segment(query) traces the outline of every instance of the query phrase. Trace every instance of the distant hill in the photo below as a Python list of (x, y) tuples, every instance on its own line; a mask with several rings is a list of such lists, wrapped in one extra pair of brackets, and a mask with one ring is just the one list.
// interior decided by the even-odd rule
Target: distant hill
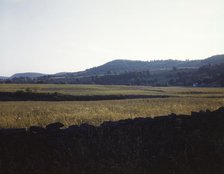
[(122, 60), (114, 60), (103, 65), (89, 69), (86, 70), (83, 74), (89, 75), (90, 74), (96, 74), (100, 75), (111, 74), (119, 74), (127, 72), (141, 71), (145, 71), (149, 70), (151, 71), (162, 70), (167, 69), (165, 70), (171, 69), (175, 66), (176, 67), (186, 68), (191, 67), (196, 68), (200, 65), (199, 61), (193, 61), (194, 63), (190, 62), (192, 61), (186, 62), (187, 61), (169, 60), (147, 61), (142, 61)]
[(9, 77), (1, 76), (0, 75), (0, 80), (3, 80), (8, 78)]
[(17, 73), (11, 76), (10, 79), (17, 78), (37, 78), (43, 76), (47, 75), (46, 74), (38, 73), (30, 72), (26, 72), (28, 73)]
[(214, 55), (216, 56), (212, 56), (208, 58), (201, 61), (203, 65), (210, 64), (212, 65), (217, 64), (224, 63), (224, 55)]
[(63, 76), (70, 73), (71, 72), (59, 72), (52, 75), (59, 76)]
[(6, 80), (5, 79), (6, 83), (48, 83), (71, 84), (100, 84), (133, 85), (141, 85), (164, 86), (190, 86), (194, 85), (201, 86), (224, 86), (224, 81), (221, 79), (224, 79), (224, 55), (217, 55), (201, 60), (188, 60), (182, 61), (169, 59), (169, 60), (144, 61), (140, 61), (124, 60), (120, 59), (109, 62), (100, 66), (91, 68), (84, 71), (76, 72), (63, 72), (57, 73), (53, 75), (48, 75), (37, 73), (21, 73), (13, 75), (10, 79)]
[(224, 63), (224, 55), (217, 55), (201, 60), (184, 60), (186, 61), (174, 60), (171, 59), (167, 60), (145, 61), (141, 61), (125, 60), (120, 59), (112, 61), (100, 66), (88, 69), (78, 74), (82, 76), (97, 75), (120, 74), (128, 72), (141, 71), (153, 71), (166, 70), (170, 70), (174, 68), (182, 68), (180, 69), (189, 68), (198, 68), (205, 65), (209, 64), (214, 65), (212, 64), (217, 64)]
[(162, 86), (195, 86), (195, 87), (199, 86), (204, 87), (208, 86), (213, 87), (217, 87), (224, 86), (224, 63), (220, 63), (222, 64), (204, 65), (197, 69), (188, 69), (190, 68), (182, 69), (177, 69), (167, 70), (155, 72), (146, 71), (136, 72), (129, 72), (117, 75), (111, 75), (97, 76), (90, 78), (87, 77), (78, 79), (78, 83), (88, 83), (107, 85), (139, 85)]

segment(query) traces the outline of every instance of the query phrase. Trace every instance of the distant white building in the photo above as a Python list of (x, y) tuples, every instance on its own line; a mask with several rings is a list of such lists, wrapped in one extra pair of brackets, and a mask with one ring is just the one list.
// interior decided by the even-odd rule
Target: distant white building
[(194, 87), (198, 87), (199, 84), (197, 83), (193, 83), (192, 87), (193, 86)]

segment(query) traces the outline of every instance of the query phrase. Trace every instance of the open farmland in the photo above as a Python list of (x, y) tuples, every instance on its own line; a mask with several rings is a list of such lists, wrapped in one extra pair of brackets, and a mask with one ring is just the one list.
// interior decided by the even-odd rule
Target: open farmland
[(112, 121), (130, 118), (141, 117), (149, 117), (165, 115), (172, 113), (183, 114), (189, 114), (193, 111), (198, 111), (207, 109), (214, 110), (224, 105), (224, 88), (194, 88), (172, 87), (160, 87), (126, 86), (110, 86), (88, 85), (15, 85), (17, 84), (11, 85), (5, 84), (0, 86), (0, 92), (30, 91), (33, 93), (57, 93), (69, 95), (79, 95), (83, 96), (100, 95), (148, 95), (152, 96), (154, 95), (158, 96), (166, 95), (170, 97), (166, 98), (131, 99), (120, 100), (94, 101), (65, 101), (61, 102), (37, 101), (14, 101), (0, 102), (0, 128), (24, 127), (28, 127), (32, 125), (37, 125), (44, 126), (50, 123), (58, 121), (61, 122), (67, 126), (75, 124), (79, 124), (86, 123), (94, 125), (98, 125), (105, 121), (112, 120)]

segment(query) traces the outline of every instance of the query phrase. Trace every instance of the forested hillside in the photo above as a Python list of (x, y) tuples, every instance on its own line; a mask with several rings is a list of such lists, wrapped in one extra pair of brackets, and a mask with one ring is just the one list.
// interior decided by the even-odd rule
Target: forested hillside
[(29, 73), (28, 76), (21, 74), (17, 74), (17, 75), (5, 80), (6, 79), (1, 80), (2, 83), (45, 83), (68, 84), (93, 84), (116, 85), (139, 85), (162, 86), (224, 86), (224, 55), (217, 55), (201, 60), (196, 60), (192, 61), (188, 60), (184, 61), (174, 60), (141, 61), (121, 60), (116, 60), (112, 61), (100, 66), (85, 70), (85, 71), (70, 73), (58, 73), (54, 75), (45, 75), (37, 73)]

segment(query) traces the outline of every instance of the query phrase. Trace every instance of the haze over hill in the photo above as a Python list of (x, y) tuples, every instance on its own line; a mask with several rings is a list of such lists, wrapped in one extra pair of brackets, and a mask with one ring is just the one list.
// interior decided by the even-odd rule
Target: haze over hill
[(1, 76), (0, 75), (0, 79), (7, 79), (9, 77)]
[(23, 77), (33, 78), (42, 77), (40, 76), (45, 76), (46, 74), (31, 72), (27, 72), (25, 73), (17, 73), (13, 75), (9, 78), (12, 78), (10, 79)]

